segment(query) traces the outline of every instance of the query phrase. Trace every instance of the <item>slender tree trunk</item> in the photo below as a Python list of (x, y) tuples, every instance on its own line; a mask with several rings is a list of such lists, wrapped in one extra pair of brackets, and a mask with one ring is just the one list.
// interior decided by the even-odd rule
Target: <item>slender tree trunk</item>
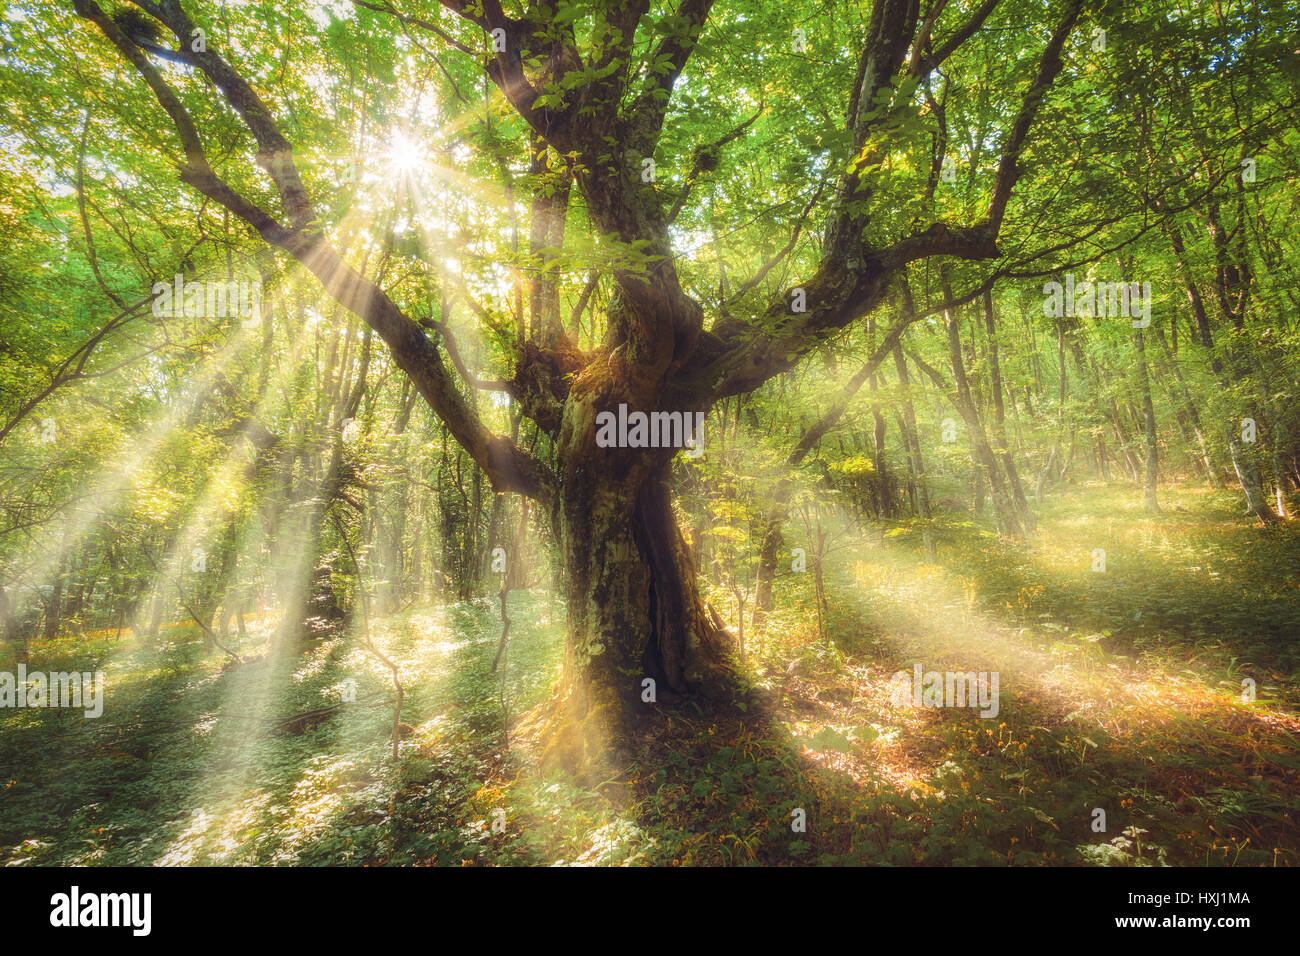
[(930, 511), (929, 492), (925, 474), (919, 435), (911, 393), (910, 375), (900, 341), (892, 350), (900, 384), (904, 443), (908, 450), (909, 465), (916, 487), (919, 500), (919, 514), (929, 517)]
[[(873, 457), (873, 483), (876, 494), (877, 505), (883, 517), (892, 518), (897, 512), (897, 504), (894, 497), (895, 482), (889, 472), (886, 456), (886, 443), (887, 425), (878, 402), (873, 401), (871, 406), (874, 428), (872, 437)], [(872, 392), (876, 391), (876, 376), (869, 377), (869, 387)]]
[[(792, 475), (788, 474), (780, 479), (772, 492), (764, 526), (764, 536), (760, 548), (755, 590), (756, 613), (772, 609), (772, 586), (779, 553), (784, 543), (781, 530), (788, 516), (788, 504), (795, 485)], [(864, 366), (856, 372), (825, 414), (807, 430), (787, 457), (785, 464), (790, 471), (798, 467), (808, 453), (841, 418), (864, 383), (870, 378), (897, 341), (896, 337), (888, 348), (878, 347)]]
[[(1200, 344), (1205, 350), (1212, 369), (1221, 386), (1227, 391), (1242, 377), (1236, 363), (1231, 361), (1227, 367), (1217, 353), (1207, 310), (1198, 287), (1191, 274), (1182, 237), (1176, 225), (1166, 231), (1181, 268)], [(1233, 468), (1246, 500), (1248, 510), (1264, 524), (1272, 523), (1275, 517), (1267, 502), (1258, 465), (1241, 445), (1239, 424), (1234, 421), (1227, 424), (1226, 433), (1229, 454)], [(1232, 309), (1226, 305), (1226, 291), (1223, 295), (1226, 307), (1230, 313)]]
[(1198, 459), (1207, 477), (1215, 487), (1223, 487), (1222, 477), (1214, 461), (1204, 434), (1199, 412), (1177, 361), (1160, 327), (1156, 325), (1155, 334), (1159, 345), (1158, 360), (1171, 384), (1171, 388), (1182, 408), (1180, 421), (1184, 422), (1199, 454)]
[(58, 636), (59, 628), (63, 613), (63, 600), (65, 580), (67, 573), (68, 560), (66, 553), (60, 560), (52, 583), (51, 594), (46, 604), (46, 608), (42, 636), (43, 640), (52, 640)]
[(1143, 411), (1146, 452), (1145, 479), (1144, 490), (1146, 511), (1153, 515), (1160, 513), (1157, 497), (1158, 465), (1158, 454), (1155, 415), (1150, 386), (1143, 331), (1139, 329), (1134, 329), (1137, 358), (1137, 371)]
[(994, 413), (993, 433), (999, 457), (1006, 472), (1014, 503), (1020, 518), (1029, 531), (1036, 526), (1036, 520), (1029, 506), (1008, 441), (1005, 426), (1005, 414), (995, 313), (991, 289), (985, 292), (982, 300), (988, 340), (989, 357), (990, 390)]
[(942, 282), (945, 305), (944, 315), (948, 336), (950, 366), (954, 377), (955, 387), (953, 398), (956, 407), (966, 424), (978, 481), (982, 478), (987, 480), (999, 528), (1003, 533), (1015, 536), (1023, 535), (1023, 526), (973, 401), (964, 362), (960, 337), (960, 322), (957, 310), (950, 305), (953, 297), (946, 277)]

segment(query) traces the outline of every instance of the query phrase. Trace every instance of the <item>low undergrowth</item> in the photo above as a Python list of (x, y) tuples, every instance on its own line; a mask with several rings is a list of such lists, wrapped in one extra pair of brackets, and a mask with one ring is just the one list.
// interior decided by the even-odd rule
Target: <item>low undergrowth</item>
[[(1079, 500), (1049, 504), (1036, 539), (1022, 546), (1001, 542), (973, 523), (885, 528), (828, 560), (825, 636), (821, 636), (810, 575), (782, 576), (776, 611), (750, 640), (743, 672), (753, 691), (748, 710), (723, 714), (692, 704), (662, 711), (647, 726), (629, 763), (590, 788), (534, 769), (527, 741), (510, 737), (520, 715), (542, 702), (559, 674), (564, 606), (544, 591), (516, 592), (511, 597), (512, 640), (499, 675), (491, 672), (500, 619), (490, 601), (419, 608), (376, 621), (375, 642), (397, 663), (405, 692), (398, 757), (391, 752), (394, 696), (390, 672), (353, 634), (338, 634), (282, 661), (267, 655), (267, 634), (253, 622), (241, 665), (207, 649), (193, 628), (171, 627), (159, 641), (108, 633), (32, 644), (28, 670), (103, 669), (112, 705), (98, 721), (52, 709), (0, 712), (0, 858), (5, 864), (610, 865), (876, 864), (1291, 865), (1300, 862), (1296, 632), (1300, 617), (1300, 538), (1293, 529), (1253, 530), (1214, 495), (1174, 491), (1165, 517), (1125, 514), (1118, 493), (1092, 488)], [(962, 707), (923, 708), (892, 693), (895, 673), (922, 670), (996, 672), (1000, 678), (997, 716)], [(1091, 570), (1096, 548), (1106, 550), (1106, 572)]]

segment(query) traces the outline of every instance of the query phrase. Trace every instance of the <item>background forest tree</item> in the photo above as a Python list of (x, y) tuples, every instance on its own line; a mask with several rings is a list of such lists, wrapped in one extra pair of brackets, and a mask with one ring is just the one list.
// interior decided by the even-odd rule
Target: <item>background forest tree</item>
[[(1061, 510), (1081, 501), (1171, 522), (1211, 501), (1260, 566), (1291, 560), (1300, 471), (1295, 204), (1300, 53), (1288, 4), (1002, 0), (758, 0), (241, 2), (71, 0), (9, 5), (2, 23), (0, 196), (0, 619), (17, 663), (35, 642), (99, 635), (106, 660), (127, 634), (158, 648), (184, 623), (214, 661), (239, 669), (261, 654), (291, 663), (341, 633), (357, 634), (391, 679), (394, 754), (421, 693), (372, 636), (411, 608), (492, 605), (493, 675), (541, 624), (511, 604), (513, 591), (561, 598), (562, 665), (517, 732), (536, 737), (542, 764), (601, 774), (672, 707), (744, 716), (765, 657), (802, 625), (827, 649), (847, 622), (840, 564), (874, 541), (926, 555), (1054, 547)], [(619, 409), (706, 414), (703, 453), (597, 446), (597, 415)], [(1294, 565), (1266, 587), (1278, 602), (1235, 650), (1279, 679), (1294, 672)], [(1047, 286), (1068, 282), (1149, 284), (1149, 324), (1087, 308), (1052, 314)], [(156, 284), (188, 281), (257, 283), (258, 315), (157, 308)], [(1185, 635), (1222, 630), (1212, 602), (1146, 618)], [(1133, 612), (1098, 596), (1077, 626), (1110, 637)], [(1006, 580), (990, 599), (1028, 615), (1037, 585)], [(1115, 546), (1079, 516), (1078, 569)], [(273, 719), (321, 720), (267, 700)], [(509, 677), (496, 690), (511, 727)]]

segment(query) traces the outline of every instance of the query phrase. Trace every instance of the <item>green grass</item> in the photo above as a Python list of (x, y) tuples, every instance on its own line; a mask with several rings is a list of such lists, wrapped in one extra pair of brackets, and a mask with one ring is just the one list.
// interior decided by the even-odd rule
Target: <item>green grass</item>
[[(1300, 537), (1294, 529), (1258, 530), (1246, 525), (1228, 496), (1167, 488), (1164, 516), (1147, 518), (1126, 489), (1087, 488), (1044, 505), (1039, 535), (1023, 546), (1000, 541), (975, 523), (936, 524), (932, 556), (914, 524), (858, 536), (828, 561), (829, 641), (818, 640), (810, 573), (779, 578), (779, 609), (750, 643), (746, 674), (755, 694), (746, 715), (722, 717), (688, 705), (654, 721), (630, 764), (596, 787), (535, 772), (506, 727), (546, 696), (558, 673), (564, 626), (563, 605), (540, 590), (511, 595), (512, 638), (503, 677), (490, 674), (500, 620), (489, 601), (416, 609), (377, 622), (375, 640), (401, 667), (408, 731), (396, 760), (391, 755), (392, 690), (387, 669), (353, 636), (340, 637), (278, 664), (246, 647), (247, 663), (230, 668), (187, 628), (171, 629), (160, 643), (101, 635), (34, 644), (29, 669), (58, 670), (106, 662), (108, 706), (99, 721), (49, 710), (0, 712), (0, 860), (8, 864), (799, 864), (1192, 864), (1293, 865), (1300, 861), (1297, 641), (1300, 619)], [(928, 669), (998, 670), (1002, 684), (999, 716), (986, 721), (970, 710), (897, 707), (888, 700), (889, 676), (919, 661)], [(281, 726), (289, 716), (338, 702), (350, 678), (357, 696), (302, 733)], [(1091, 571), (1092, 549), (1106, 550), (1106, 573)], [(1242, 700), (1242, 678), (1255, 680), (1256, 700)], [(797, 809), (807, 815), (806, 833), (790, 829)], [(1106, 811), (1106, 832), (1092, 830), (1096, 809)]]

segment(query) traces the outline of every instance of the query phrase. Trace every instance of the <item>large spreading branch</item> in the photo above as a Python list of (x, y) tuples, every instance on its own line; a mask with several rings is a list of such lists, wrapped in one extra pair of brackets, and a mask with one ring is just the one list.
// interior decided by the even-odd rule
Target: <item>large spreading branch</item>
[[(1063, 66), (1061, 52), (1082, 10), (1083, 0), (1070, 0), (1052, 33), (1004, 142), (986, 215), (974, 225), (954, 228), (940, 221), (880, 249), (867, 248), (861, 239), (862, 215), (844, 211), (850, 199), (863, 206), (860, 173), (868, 164), (861, 159), (851, 165), (840, 182), (840, 208), (832, 225), (824, 255), (813, 275), (794, 286), (768, 307), (761, 327), (726, 318), (703, 336), (679, 389), (684, 400), (704, 403), (751, 390), (773, 376), (791, 368), (817, 345), (870, 311), (884, 298), (892, 278), (910, 262), (942, 256), (981, 261), (999, 256), (997, 238), (1019, 170), (1018, 161), (1043, 100)], [(858, 126), (857, 139), (865, 146), (877, 116), (865, 110), (902, 66), (903, 51), (891, 35), (887, 17), (893, 12), (895, 30), (915, 29), (915, 10), (904, 4), (883, 0), (874, 7), (871, 30), (858, 75), (863, 77), (858, 110), (849, 120)], [(793, 291), (802, 289), (803, 313), (792, 310)], [(880, 67), (885, 61), (894, 64), (889, 76)]]
[(508, 439), (487, 431), (444, 364), (440, 353), (421, 328), (381, 289), (354, 268), (324, 239), (309, 195), (299, 176), (288, 139), (282, 134), (271, 113), (252, 87), (214, 51), (193, 52), (187, 44), (195, 26), (175, 0), (136, 0), (140, 7), (170, 28), (180, 43), (179, 57), (202, 71), (235, 109), (258, 144), (258, 160), (271, 177), (290, 224), (282, 224), (273, 215), (235, 191), (210, 166), (198, 129), (185, 107), (142, 50), (107, 16), (94, 0), (73, 0), (77, 14), (92, 22), (137, 70), (172, 120), (185, 156), (180, 178), (242, 219), (268, 242), (289, 254), (318, 278), (329, 295), (368, 324), (383, 338), (396, 363), (410, 378), (435, 413), (488, 476), (496, 491), (513, 490), (545, 502), (551, 498), (551, 483), (543, 465)]

